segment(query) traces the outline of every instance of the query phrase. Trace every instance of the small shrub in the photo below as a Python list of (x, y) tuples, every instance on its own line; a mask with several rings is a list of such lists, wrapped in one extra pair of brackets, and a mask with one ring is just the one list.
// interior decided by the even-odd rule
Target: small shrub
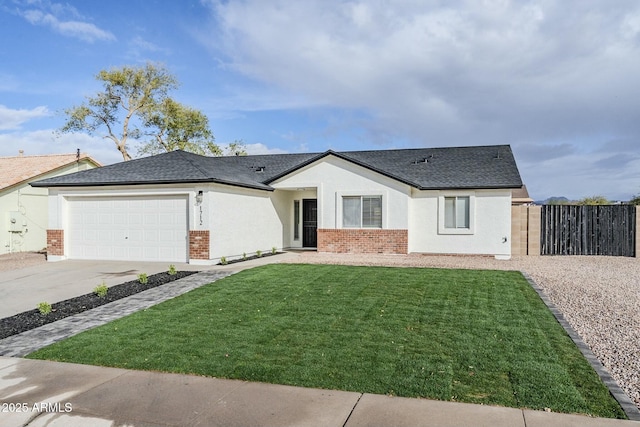
[(274, 246), (273, 248), (272, 246), (271, 253), (275, 255), (277, 252), (277, 248)]
[(107, 285), (103, 282), (102, 284), (97, 286), (94, 290), (94, 292), (98, 297), (102, 298), (106, 297), (107, 293), (108, 293), (108, 289)]
[(246, 261), (247, 260), (247, 256), (246, 253), (243, 253), (242, 258), (243, 261)]
[(171, 264), (169, 267), (168, 274), (172, 276), (177, 274), (177, 271), (175, 265)]
[(256, 255), (258, 258), (262, 257), (262, 251), (258, 250), (256, 251)]
[(227, 261), (226, 257), (222, 256), (220, 259), (220, 263), (223, 265), (227, 265), (228, 262)]
[(138, 280), (140, 284), (147, 284), (148, 282), (148, 276), (146, 273), (142, 273), (138, 275)]
[(47, 302), (40, 302), (37, 307), (41, 315), (45, 316), (52, 312), (52, 305)]

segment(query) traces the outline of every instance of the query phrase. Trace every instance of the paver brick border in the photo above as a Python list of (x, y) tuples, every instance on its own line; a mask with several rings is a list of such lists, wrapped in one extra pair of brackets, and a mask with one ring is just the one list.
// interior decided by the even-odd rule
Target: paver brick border
[(640, 421), (640, 411), (618, 384), (606, 369), (577, 332), (572, 327), (566, 319), (563, 314), (548, 297), (537, 283), (525, 272), (521, 271), (522, 274), (543, 301), (559, 323), (564, 329), (601, 379), (608, 388), (611, 394), (619, 403), (629, 420)]

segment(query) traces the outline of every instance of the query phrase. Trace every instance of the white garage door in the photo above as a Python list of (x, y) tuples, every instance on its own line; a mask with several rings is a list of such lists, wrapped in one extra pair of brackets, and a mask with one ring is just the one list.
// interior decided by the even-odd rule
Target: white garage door
[(151, 197), (83, 197), (69, 199), (69, 258), (76, 259), (187, 262), (188, 233), (187, 212), (187, 197), (170, 196)]

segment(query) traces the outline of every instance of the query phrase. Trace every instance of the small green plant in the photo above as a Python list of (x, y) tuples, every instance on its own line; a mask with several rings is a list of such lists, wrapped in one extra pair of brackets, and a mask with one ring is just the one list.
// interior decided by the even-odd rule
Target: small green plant
[(247, 260), (247, 256), (246, 253), (243, 253), (242, 258), (243, 261), (246, 261)]
[(227, 265), (227, 260), (225, 256), (222, 256), (220, 259), (220, 264), (225, 265)]
[(138, 275), (138, 280), (140, 284), (147, 284), (148, 282), (148, 276), (146, 273), (142, 273)]
[(256, 251), (256, 255), (258, 258), (262, 257), (262, 251), (258, 250)]
[(271, 253), (275, 255), (277, 252), (277, 247), (274, 246), (273, 248), (272, 246)]
[(94, 292), (98, 297), (102, 298), (106, 297), (107, 293), (108, 293), (108, 289), (107, 285), (103, 282), (100, 286), (99, 284), (95, 289), (94, 287)]
[(177, 274), (177, 271), (175, 265), (171, 264), (169, 267), (168, 274), (172, 276)]
[(38, 305), (38, 309), (41, 315), (45, 316), (52, 312), (52, 305), (47, 302), (40, 302)]

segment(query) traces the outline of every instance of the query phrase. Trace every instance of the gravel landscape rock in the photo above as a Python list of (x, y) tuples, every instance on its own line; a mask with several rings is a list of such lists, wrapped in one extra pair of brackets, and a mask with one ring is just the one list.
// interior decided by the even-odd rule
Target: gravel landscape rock
[(560, 310), (571, 325), (581, 336), (597, 357), (635, 404), (640, 408), (640, 258), (594, 256), (526, 256), (514, 257), (510, 260), (497, 260), (492, 257), (468, 256), (441, 256), (412, 254), (407, 256), (392, 255), (322, 254), (311, 252), (303, 252), (297, 261), (304, 263), (327, 263), (351, 265), (380, 265), (389, 266), (516, 270), (527, 272)]

